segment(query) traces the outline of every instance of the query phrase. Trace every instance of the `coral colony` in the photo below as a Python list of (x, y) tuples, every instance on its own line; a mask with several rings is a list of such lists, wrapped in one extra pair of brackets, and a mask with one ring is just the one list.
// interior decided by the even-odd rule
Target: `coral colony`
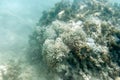
[(43, 14), (38, 23), (36, 29), (33, 34), (30, 38), (30, 44), (34, 47), (30, 47), (32, 51), (31, 54), (33, 58), (33, 62), (40, 60), (41, 60), (43, 64), (45, 64), (47, 71), (48, 69), (48, 74), (50, 74), (51, 80), (116, 80), (120, 80), (119, 75), (120, 77), (120, 67), (119, 69), (120, 63), (120, 21), (120, 5), (112, 4), (104, 0), (73, 0), (75, 1), (71, 2), (68, 0), (64, 0), (54, 5), (56, 6), (54, 7), (48, 11), (44, 11)]

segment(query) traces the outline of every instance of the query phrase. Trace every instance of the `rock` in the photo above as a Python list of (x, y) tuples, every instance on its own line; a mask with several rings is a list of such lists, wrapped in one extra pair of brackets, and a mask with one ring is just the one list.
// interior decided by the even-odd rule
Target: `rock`
[[(32, 35), (39, 37), (36, 41), (36, 37), (35, 38), (36, 44), (32, 44), (32, 45), (36, 46), (38, 51), (33, 49), (33, 52), (31, 50), (31, 54), (36, 55), (34, 54), (35, 52), (34, 51), (36, 51), (41, 58), (36, 60), (37, 61), (41, 60), (41, 62), (45, 64), (47, 68), (46, 70), (49, 70), (48, 74), (52, 73), (52, 77), (55, 77), (54, 74), (60, 79), (67, 80), (111, 80), (115, 79), (119, 80), (119, 76), (118, 78), (115, 77), (119, 75), (120, 71), (119, 62), (120, 60), (118, 56), (119, 56), (119, 43), (119, 35), (120, 31), (117, 28), (119, 25), (116, 20), (118, 20), (118, 16), (112, 14), (119, 14), (116, 12), (120, 11), (116, 8), (107, 3), (106, 1), (102, 0), (90, 0), (84, 1), (86, 0), (78, 1), (80, 0), (75, 0), (75, 2), (66, 4), (60, 3), (57, 5), (63, 5), (61, 6), (57, 6), (58, 11), (57, 16), (54, 16), (54, 20), (50, 20), (51, 22), (45, 26), (46, 25), (41, 25), (39, 26), (40, 30), (38, 34)], [(80, 2), (75, 5), (76, 1)], [(64, 9), (62, 6), (66, 6)], [(116, 67), (118, 68), (116, 71)], [(56, 6), (55, 8), (52, 9), (56, 9)], [(40, 45), (35, 45), (38, 44)]]
[(116, 77), (116, 79), (114, 80), (120, 80), (120, 77)]

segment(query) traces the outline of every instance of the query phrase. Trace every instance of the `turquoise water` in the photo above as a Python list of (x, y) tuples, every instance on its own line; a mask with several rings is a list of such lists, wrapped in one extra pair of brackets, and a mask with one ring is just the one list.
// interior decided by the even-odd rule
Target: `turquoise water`
[[(28, 42), (28, 37), (34, 27), (38, 21), (40, 17), (43, 10), (46, 10), (53, 6), (54, 6), (55, 3), (59, 1), (60, 0), (42, 0), (44, 1), (36, 0), (9, 0), (11, 1), (5, 0), (1, 0), (0, 3), (0, 52), (2, 55), (3, 57), (3, 53), (9, 56), (11, 54), (6, 51), (9, 51), (15, 53), (21, 52), (21, 48), (23, 50), (26, 46)], [(1, 62), (1, 57), (0, 60)], [(7, 59), (6, 57), (5, 60)]]
[[(7, 64), (12, 61), (10, 60), (16, 61), (20, 59), (20, 60), (24, 60), (25, 52), (26, 54), (26, 49), (28, 46), (29, 35), (30, 35), (39, 19), (41, 15), (43, 10), (47, 10), (54, 6), (54, 4), (61, 0), (0, 0), (0, 66), (4, 65), (8, 65)], [(32, 79), (27, 78), (29, 79), (22, 79), (25, 80), (37, 80), (39, 79)], [(28, 63), (24, 64), (22, 65), (24, 66)], [(0, 80), (3, 80), (1, 77), (0, 78)], [(42, 77), (40, 80), (43, 80)], [(32, 69), (30, 66), (30, 70)], [(35, 74), (34, 71), (33, 74)], [(9, 79), (12, 80), (14, 79)], [(1, 66), (0, 68), (1, 70)], [(5, 80), (7, 79), (3, 79)], [(15, 78), (14, 80), (16, 80)]]

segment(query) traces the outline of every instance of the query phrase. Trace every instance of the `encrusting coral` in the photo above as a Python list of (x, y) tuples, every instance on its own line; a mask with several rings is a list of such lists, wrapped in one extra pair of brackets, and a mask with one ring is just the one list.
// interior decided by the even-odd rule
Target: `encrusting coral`
[[(40, 63), (44, 64), (44, 67), (49, 71), (50, 77), (52, 76), (51, 80), (115, 80), (119, 79), (120, 75), (120, 23), (119, 25), (120, 16), (119, 12), (120, 10), (120, 6), (115, 7), (115, 6), (104, 0), (74, 0), (73, 2), (63, 0), (63, 2), (57, 3), (56, 6), (49, 11), (44, 13), (40, 20), (36, 29), (32, 35), (30, 37), (30, 45), (31, 45), (29, 53), (31, 61), (35, 63)], [(78, 2), (77, 5), (76, 3), (75, 5), (76, 1)], [(57, 79), (56, 78), (57, 75)]]

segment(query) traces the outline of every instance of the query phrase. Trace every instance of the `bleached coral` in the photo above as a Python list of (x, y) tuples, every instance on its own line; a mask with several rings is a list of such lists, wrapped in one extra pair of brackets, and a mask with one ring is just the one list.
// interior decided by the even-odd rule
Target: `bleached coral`
[(69, 50), (65, 44), (64, 44), (60, 38), (58, 38), (54, 41), (55, 40), (47, 40), (49, 39), (45, 40), (45, 42), (43, 46), (43, 52), (42, 53), (43, 57), (46, 61), (49, 67), (50, 66), (52, 67), (50, 68), (57, 66), (58, 61), (59, 62), (60, 62), (64, 61), (61, 59), (64, 58), (69, 51)]
[[(119, 77), (120, 71), (119, 65), (120, 63), (119, 58), (118, 60), (120, 45), (119, 47), (120, 41), (120, 31), (117, 26), (119, 25), (113, 24), (115, 22), (113, 21), (117, 19), (114, 14), (116, 13), (113, 6), (110, 7), (110, 4), (104, 3), (104, 1), (102, 0), (100, 1), (96, 0), (90, 0), (86, 1), (80, 1), (81, 6), (79, 3), (75, 6), (74, 1), (72, 5), (67, 6), (67, 8), (63, 8), (59, 10), (58, 11), (55, 15), (59, 16), (53, 18), (55, 19), (48, 24), (46, 25), (40, 25), (36, 31), (35, 30), (36, 34), (33, 34), (32, 37), (35, 41), (37, 45), (38, 51), (35, 51), (33, 46), (31, 53), (33, 52), (33, 56), (34, 54), (35, 56), (34, 51), (37, 52), (38, 56), (41, 56), (40, 59), (38, 58), (35, 59), (39, 60), (47, 66), (46, 68), (50, 73), (53, 72), (53, 79), (56, 75), (58, 79), (65, 80), (113, 80), (117, 77)], [(65, 14), (68, 13), (68, 15)], [(68, 19), (63, 19), (66, 18)]]

